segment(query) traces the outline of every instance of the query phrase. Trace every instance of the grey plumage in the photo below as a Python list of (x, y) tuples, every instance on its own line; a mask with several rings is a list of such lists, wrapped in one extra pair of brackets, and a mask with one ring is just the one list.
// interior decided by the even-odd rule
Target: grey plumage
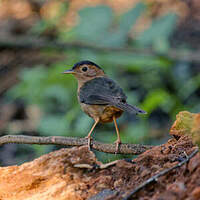
[(107, 77), (98, 77), (86, 82), (80, 89), (79, 94), (79, 99), (81, 103), (83, 103), (91, 105), (107, 105), (114, 106), (122, 110), (131, 113), (139, 114), (137, 113), (145, 114), (146, 112), (134, 106), (128, 104), (126, 101), (127, 98), (123, 91), (118, 85), (118, 84), (111, 79)]

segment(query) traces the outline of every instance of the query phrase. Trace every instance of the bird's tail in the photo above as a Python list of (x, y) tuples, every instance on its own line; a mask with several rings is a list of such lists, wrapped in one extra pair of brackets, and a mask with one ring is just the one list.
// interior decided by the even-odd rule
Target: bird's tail
[(118, 103), (114, 106), (118, 107), (118, 108), (123, 110), (124, 111), (128, 112), (132, 114), (134, 113), (135, 114), (147, 114), (147, 112), (135, 106), (129, 105), (131, 104), (123, 103)]

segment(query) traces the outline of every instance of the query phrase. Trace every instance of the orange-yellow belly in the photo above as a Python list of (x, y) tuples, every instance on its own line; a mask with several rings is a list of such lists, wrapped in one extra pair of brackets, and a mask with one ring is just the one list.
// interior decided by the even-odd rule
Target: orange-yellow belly
[(94, 119), (99, 119), (101, 123), (113, 122), (113, 116), (117, 117), (116, 118), (120, 117), (123, 112), (122, 110), (113, 106), (97, 105), (90, 105), (81, 103), (81, 107), (84, 112)]

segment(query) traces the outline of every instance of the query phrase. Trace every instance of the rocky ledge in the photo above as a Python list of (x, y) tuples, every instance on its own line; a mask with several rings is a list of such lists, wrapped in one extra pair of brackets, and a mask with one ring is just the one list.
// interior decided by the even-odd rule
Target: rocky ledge
[[(165, 169), (175, 166), (193, 152), (196, 147), (194, 143), (198, 143), (198, 139), (200, 132), (200, 114), (192, 114), (188, 112), (182, 112), (177, 115), (177, 119), (170, 130), (170, 134), (175, 136), (166, 143), (160, 146), (157, 146), (149, 150), (132, 160), (120, 160), (109, 165), (104, 165), (97, 160), (93, 152), (89, 151), (87, 147), (83, 146), (81, 147), (67, 148), (52, 152), (30, 162), (18, 166), (0, 167), (0, 200), (54, 200), (77, 200), (88, 199), (95, 200), (122, 199), (132, 190), (149, 178)], [(161, 199), (165, 200), (186, 199), (200, 199), (200, 153), (197, 153), (190, 161), (182, 166), (171, 171), (135, 194), (135, 199)]]

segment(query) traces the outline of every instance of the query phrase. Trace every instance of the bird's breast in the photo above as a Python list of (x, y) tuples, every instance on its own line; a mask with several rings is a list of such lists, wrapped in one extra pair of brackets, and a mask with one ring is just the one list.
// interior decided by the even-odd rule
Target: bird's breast
[(95, 119), (99, 119), (101, 123), (113, 122), (113, 116), (117, 117), (116, 118), (120, 117), (123, 112), (122, 110), (113, 106), (103, 105), (90, 105), (82, 103), (80, 103), (82, 110), (92, 118)]

